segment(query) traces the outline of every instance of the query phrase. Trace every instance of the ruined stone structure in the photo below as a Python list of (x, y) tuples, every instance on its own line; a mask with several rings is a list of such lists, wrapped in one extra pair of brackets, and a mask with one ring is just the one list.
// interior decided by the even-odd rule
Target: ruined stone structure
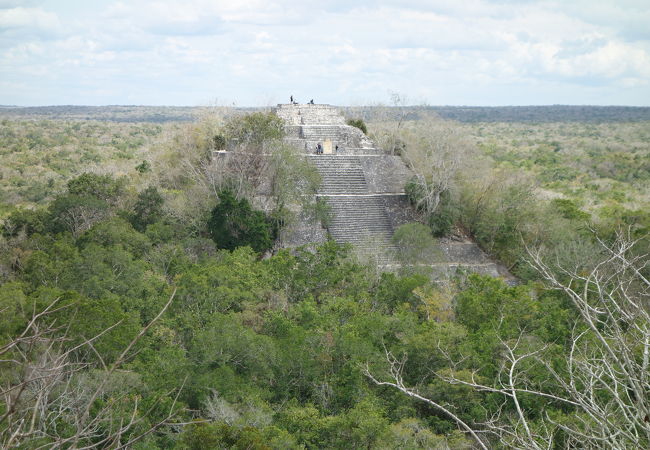
[[(376, 147), (359, 129), (346, 125), (344, 118), (336, 108), (328, 105), (288, 105), (277, 105), (276, 114), (286, 122), (286, 140), (301, 150), (317, 168), (322, 178), (322, 183), (317, 195), (320, 200), (327, 202), (331, 209), (331, 220), (325, 231), (319, 224), (302, 222), (296, 225), (284, 245), (297, 245), (325, 241), (328, 232), (338, 243), (351, 243), (360, 255), (367, 257), (386, 269), (399, 266), (394, 256), (395, 248), (391, 241), (394, 230), (401, 225), (418, 220), (417, 215), (410, 206), (403, 190), (406, 182), (412, 174), (399, 156), (391, 155)], [(466, 239), (442, 239), (438, 242), (439, 250), (426, 266), (433, 277), (442, 277), (459, 268), (463, 268), (495, 276), (505, 273), (472, 242)], [(316, 151), (320, 143), (323, 153)]]

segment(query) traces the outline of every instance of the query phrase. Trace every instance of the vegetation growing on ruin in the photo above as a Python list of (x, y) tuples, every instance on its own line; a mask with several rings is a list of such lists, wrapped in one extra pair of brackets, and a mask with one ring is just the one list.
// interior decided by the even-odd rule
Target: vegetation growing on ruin
[[(647, 174), (644, 168), (650, 140), (645, 123), (456, 124), (429, 118), (420, 121), (369, 123), (369, 133), (384, 131), (414, 169), (429, 163), (407, 190), (427, 220), (401, 228), (394, 236), (406, 261), (425, 262), (435, 251), (432, 234), (467, 233), (521, 277), (518, 286), (475, 274), (434, 283), (417, 272), (380, 274), (355, 260), (347, 248), (329, 242), (314, 249), (280, 250), (263, 259), (274, 232), (292, 220), (295, 204), (322, 215), (312, 199), (319, 177), (293, 150), (280, 144), (282, 133), (272, 115), (207, 114), (195, 122), (166, 124), (7, 119), (2, 121), (0, 287), (0, 447), (257, 448), (413, 448), (536, 447), (552, 441), (557, 448), (607, 445), (620, 448), (648, 448), (648, 349), (650, 333), (647, 303)], [(216, 152), (226, 147), (245, 156), (233, 161)], [(265, 191), (269, 204), (261, 205), (254, 192)]]
[(367, 127), (363, 119), (349, 119), (345, 122), (349, 125), (359, 129), (360, 130), (365, 134), (368, 132)]

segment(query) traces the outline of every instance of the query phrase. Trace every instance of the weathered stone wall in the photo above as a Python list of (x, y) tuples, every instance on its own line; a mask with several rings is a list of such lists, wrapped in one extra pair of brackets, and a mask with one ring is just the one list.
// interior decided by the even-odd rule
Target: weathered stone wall
[[(422, 221), (419, 215), (410, 205), (404, 190), (405, 184), (413, 174), (399, 156), (390, 155), (378, 148), (358, 129), (347, 125), (337, 109), (327, 105), (278, 105), (277, 114), (287, 122), (287, 141), (304, 152), (315, 165), (323, 178), (323, 183), (317, 195), (332, 208), (332, 218), (329, 230), (325, 230), (312, 218), (303, 215), (284, 232), (279, 245), (287, 247), (324, 242), (329, 235), (339, 242), (352, 243), (364, 258), (377, 264), (385, 270), (396, 270), (401, 267), (396, 258), (397, 249), (392, 242), (391, 237), (396, 228), (408, 223)], [(445, 279), (461, 272), (467, 271), (508, 278), (507, 270), (491, 260), (470, 239), (438, 239), (434, 253), (425, 264), (410, 267), (437, 280)], [(339, 146), (338, 152), (333, 155), (315, 154), (316, 145), (326, 140), (332, 141), (332, 146)]]
[(380, 156), (368, 155), (358, 155), (362, 167), (370, 193), (404, 193), (404, 187), (409, 178), (413, 175), (399, 156), (394, 156), (385, 154)]
[(397, 229), (399, 227), (408, 223), (418, 222), (423, 218), (412, 208), (405, 193), (399, 195), (387, 195), (382, 197), (383, 202), (393, 230)]

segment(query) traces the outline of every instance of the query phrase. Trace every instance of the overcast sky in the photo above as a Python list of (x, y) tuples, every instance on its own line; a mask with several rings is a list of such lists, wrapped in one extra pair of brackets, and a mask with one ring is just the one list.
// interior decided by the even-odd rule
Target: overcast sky
[(549, 104), (650, 105), (650, 0), (579, 0), (537, 1), (515, 0), (339, 0), (327, 1), (305, 0), (123, 0), (0, 0), (0, 104), (32, 105), (65, 104), (101, 105), (108, 104), (186, 105), (235, 104), (242, 106), (270, 105), (287, 101), (291, 93), (300, 101), (349, 105), (388, 102), (391, 91), (399, 93), (412, 103), (436, 105), (516, 105)]

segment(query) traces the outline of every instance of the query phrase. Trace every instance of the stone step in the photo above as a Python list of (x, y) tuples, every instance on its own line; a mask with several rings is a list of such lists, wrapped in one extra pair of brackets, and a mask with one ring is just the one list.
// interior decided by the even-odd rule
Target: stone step
[[(392, 248), (388, 246), (389, 238), (384, 235), (378, 234), (369, 234), (356, 239), (346, 235), (338, 235), (330, 232), (330, 235), (335, 242), (342, 244), (352, 244), (355, 248), (363, 250), (389, 249)], [(395, 248), (393, 251), (396, 257), (397, 251)]]
[[(384, 204), (380, 198), (373, 196), (342, 196), (338, 197), (324, 197), (331, 208), (332, 218), (329, 227), (329, 231), (333, 238), (338, 242), (352, 243), (357, 247), (366, 251), (377, 252), (379, 248), (389, 248), (394, 247), (390, 241), (393, 230), (385, 210)], [(384, 261), (391, 261), (392, 257), (388, 256), (374, 255)]]
[(336, 217), (330, 221), (331, 224), (345, 226), (346, 228), (363, 229), (381, 229), (390, 231), (390, 225), (383, 222), (384, 215), (379, 214), (372, 217), (361, 217), (361, 218), (349, 215), (339, 210), (333, 210), (333, 215)]
[[(385, 209), (368, 205), (361, 206), (361, 205), (352, 206), (348, 205), (349, 206), (342, 207), (338, 205), (332, 205), (332, 209), (338, 212), (344, 212), (349, 215), (354, 216), (364, 217), (368, 215), (376, 213), (379, 214), (383, 214)], [(364, 209), (358, 209), (362, 207)]]
[(346, 126), (336, 125), (302, 125), (301, 127), (304, 132), (315, 131), (313, 132), (334, 131), (338, 132), (346, 129)]
[(303, 139), (302, 132), (302, 128), (301, 126), (293, 125), (286, 125), (284, 128), (285, 132), (285, 136), (286, 138), (295, 139)]
[(335, 184), (325, 185), (321, 185), (319, 190), (319, 194), (324, 195), (346, 195), (346, 192), (325, 192), (328, 191), (345, 191), (346, 189), (351, 190), (360, 191), (358, 192), (350, 192), (350, 194), (368, 194), (367, 186), (361, 182), (355, 183), (348, 183), (347, 185)]
[[(381, 158), (388, 155), (359, 130), (345, 124), (345, 119), (336, 109), (328, 105), (302, 105), (278, 105), (277, 113), (286, 123), (286, 142), (300, 150), (317, 169), (322, 179), (318, 196), (330, 205), (331, 217), (328, 226), (329, 235), (337, 242), (351, 244), (359, 258), (375, 264), (385, 270), (395, 270), (400, 267), (397, 247), (392, 243), (393, 225), (387, 213), (387, 204), (391, 214), (395, 213), (396, 204), (380, 195), (370, 195), (368, 184), (361, 161), (360, 155)], [(428, 270), (434, 278), (442, 279), (464, 270), (498, 276), (500, 268), (486, 256), (475, 244), (468, 240), (440, 239), (440, 250), (422, 265), (425, 274)], [(315, 155), (316, 144), (323, 144), (327, 140), (331, 141), (334, 154)], [(379, 164), (381, 160), (370, 161)]]
[[(350, 226), (345, 220), (340, 222), (334, 222), (329, 224), (331, 234), (340, 234), (345, 231), (346, 239), (357, 240), (367, 237), (369, 235), (379, 235), (389, 237), (391, 236), (392, 231), (389, 224), (380, 223)], [(356, 231), (353, 233), (347, 233), (352, 231)]]
[[(339, 220), (332, 220), (330, 224), (337, 227), (344, 227), (347, 229), (363, 230), (384, 231), (388, 232), (390, 234), (391, 229), (389, 224), (384, 223), (381, 216), (376, 217), (367, 219), (362, 222), (358, 221), (354, 221), (354, 219), (349, 217), (343, 217), (339, 213)], [(355, 222), (357, 223), (350, 223)]]
[(330, 157), (329, 155), (313, 155), (316, 157), (312, 160), (316, 164), (324, 167), (343, 166), (352, 166), (357, 167), (361, 170), (361, 164), (358, 156), (354, 155), (342, 155)]
[(340, 135), (344, 134), (344, 130), (340, 126), (324, 127), (316, 127), (303, 125), (301, 128), (300, 133), (305, 139), (309, 139), (312, 135)]
[(383, 149), (375, 148), (347, 147), (345, 146), (340, 146), (336, 154), (341, 156), (348, 155), (384, 155), (386, 154)]
[(321, 177), (325, 186), (345, 185), (348, 184), (357, 185), (361, 185), (366, 186), (365, 182), (365, 178), (361, 174), (351, 173), (347, 175), (332, 175), (322, 174)]
[(288, 137), (290, 138), (285, 138), (285, 142), (289, 144), (304, 150), (306, 149), (306, 145), (304, 140), (299, 138), (294, 138)]
[(314, 164), (328, 166), (336, 164), (352, 164), (356, 165), (361, 169), (361, 164), (358, 156), (354, 155), (325, 155), (311, 155), (311, 160)]
[(319, 194), (361, 194), (369, 192), (359, 158), (354, 156), (316, 155), (309, 159), (316, 167), (322, 178), (322, 183), (319, 189)]
[(318, 168), (322, 171), (322, 176), (334, 179), (344, 179), (354, 177), (362, 179), (365, 179), (364, 173), (358, 168), (351, 166), (346, 167), (344, 166), (335, 167), (322, 167)]
[(383, 226), (378, 225), (374, 228), (364, 227), (349, 227), (344, 223), (339, 224), (330, 224), (330, 233), (333, 235), (338, 236), (347, 241), (358, 241), (363, 240), (370, 236), (378, 236), (384, 238), (390, 238), (391, 234), (390, 229)]
[(321, 175), (322, 181), (321, 187), (326, 188), (344, 188), (348, 187), (353, 188), (362, 188), (367, 191), (367, 187), (364, 176), (352, 176), (346, 177), (342, 176), (336, 177), (330, 177)]
[(363, 170), (359, 161), (314, 161), (317, 168), (326, 170), (329, 169), (343, 169), (341, 170), (352, 169), (357, 170), (363, 173)]
[[(324, 191), (329, 190), (334, 190), (338, 191), (348, 189), (360, 191), (363, 192), (353, 192), (356, 194), (367, 194), (368, 192), (367, 185), (365, 184), (365, 180), (347, 180), (344, 182), (339, 182), (335, 183), (330, 180), (325, 179), (321, 185), (320, 190), (320, 194), (326, 195)], [(340, 193), (345, 195), (345, 192)]]
[(358, 187), (358, 188), (331, 187), (330, 187), (328, 188), (323, 188), (319, 189), (319, 194), (326, 195), (331, 195), (352, 194), (363, 194), (367, 193), (367, 189)]

